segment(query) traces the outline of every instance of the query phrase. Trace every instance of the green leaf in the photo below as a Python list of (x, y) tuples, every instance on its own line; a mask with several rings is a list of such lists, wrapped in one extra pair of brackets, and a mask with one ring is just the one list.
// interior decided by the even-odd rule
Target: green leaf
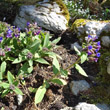
[(58, 79), (56, 78), (52, 80), (51, 81), (51, 82), (61, 85), (66, 85), (68, 83), (64, 80), (62, 79)]
[(23, 64), (23, 65), (20, 69), (19, 68), (18, 75), (23, 74), (23, 75), (26, 74), (31, 73), (33, 69), (33, 67), (30, 67), (28, 63), (27, 62)]
[(8, 55), (7, 60), (11, 61), (14, 61), (15, 59), (15, 58), (9, 56)]
[(10, 84), (3, 82), (4, 83), (0, 83), (0, 87), (2, 87), (6, 89), (10, 87)]
[(40, 44), (40, 42), (38, 41), (36, 41), (35, 44), (31, 45), (30, 48), (31, 48), (30, 51), (33, 55), (34, 54), (38, 51)]
[(54, 44), (57, 44), (61, 39), (61, 37), (59, 37), (51, 42)]
[(74, 49), (77, 53), (77, 55), (81, 55), (81, 53), (76, 47), (75, 45), (74, 48)]
[(50, 86), (48, 81), (44, 80), (44, 85), (45, 83), (46, 88), (50, 88), (48, 87)]
[(54, 74), (57, 74), (60, 70), (59, 62), (58, 61), (56, 57), (54, 57), (53, 62), (53, 70)]
[(47, 33), (44, 38), (43, 48), (44, 47), (48, 47), (49, 41), (49, 34)]
[(27, 68), (27, 72), (30, 73), (33, 71), (33, 66), (31, 66)]
[(65, 70), (61, 68), (60, 70), (61, 74), (61, 75), (66, 76), (68, 76), (68, 71)]
[(16, 58), (12, 63), (12, 64), (16, 64), (22, 62), (26, 60), (26, 57), (24, 56), (19, 55), (19, 58)]
[(52, 58), (57, 57), (60, 59), (62, 59), (59, 55), (53, 52), (45, 52), (45, 54)]
[(41, 58), (38, 58), (33, 61), (35, 61), (42, 64), (46, 64), (49, 65), (49, 64), (45, 59)]
[(16, 86), (14, 90), (13, 90), (16, 94), (21, 95), (23, 95), (22, 91), (17, 87)]
[(29, 66), (33, 66), (33, 60), (28, 60)]
[(35, 93), (37, 89), (36, 88), (28, 87), (28, 90), (33, 93)]
[(46, 92), (46, 88), (42, 86), (40, 86), (37, 90), (37, 91), (35, 95), (35, 104), (37, 104), (41, 102)]
[(7, 62), (3, 61), (0, 67), (0, 80), (3, 79), (3, 75), (6, 69), (6, 63)]
[(82, 75), (86, 77), (88, 77), (88, 76), (85, 71), (84, 71), (80, 65), (76, 64), (75, 63), (75, 67), (78, 72)]
[(6, 96), (9, 92), (9, 89), (7, 89), (3, 91), (1, 96), (2, 98)]
[(86, 52), (82, 52), (81, 55), (81, 64), (85, 62), (87, 59), (87, 53)]
[(28, 47), (32, 48), (39, 44), (40, 41), (38, 40), (36, 40)]
[(24, 55), (27, 55), (28, 52), (31, 52), (27, 49), (23, 49), (21, 53)]
[(17, 39), (13, 39), (13, 45), (16, 50), (17, 48), (18, 50), (19, 46), (17, 42)]
[(8, 71), (7, 76), (9, 83), (12, 84), (13, 83), (15, 78), (14, 77), (11, 73), (11, 72)]

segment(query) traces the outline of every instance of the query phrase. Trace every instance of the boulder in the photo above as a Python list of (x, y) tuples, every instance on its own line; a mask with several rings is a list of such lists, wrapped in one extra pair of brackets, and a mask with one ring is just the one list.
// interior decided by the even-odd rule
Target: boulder
[(66, 7), (63, 3), (62, 0), (55, 0), (51, 1), (49, 0), (45, 0), (41, 2), (37, 2), (36, 5), (25, 5), (21, 6), (17, 15), (16, 16), (14, 23), (15, 26), (20, 27), (23, 31), (26, 27), (27, 22), (37, 22), (37, 23), (39, 26), (51, 31), (56, 32), (54, 33), (58, 33), (67, 29), (67, 27), (69, 19), (69, 15), (68, 11)]

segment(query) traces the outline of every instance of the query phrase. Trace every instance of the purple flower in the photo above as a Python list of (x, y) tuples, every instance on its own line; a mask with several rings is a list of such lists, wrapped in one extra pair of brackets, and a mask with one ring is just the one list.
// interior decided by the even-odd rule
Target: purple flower
[(12, 32), (14, 32), (10, 29), (8, 29), (6, 37), (8, 38), (12, 38)]
[(19, 33), (14, 35), (15, 37), (19, 37), (21, 35)]
[(96, 53), (96, 56), (99, 57), (100, 57), (101, 54), (100, 53)]
[(94, 61), (97, 62), (98, 60), (98, 58), (94, 58)]
[(31, 25), (30, 24), (30, 22), (27, 22), (27, 26)]
[(88, 50), (88, 55), (91, 55), (93, 53), (89, 51)]
[(10, 29), (9, 28), (7, 32), (8, 34), (12, 33), (12, 30)]
[(88, 38), (92, 38), (92, 36), (90, 35), (88, 35)]
[(8, 46), (5, 46), (5, 51), (11, 51), (11, 48), (8, 48)]
[(0, 43), (3, 39), (3, 37), (0, 37)]
[(12, 34), (7, 34), (6, 37), (8, 38), (12, 38)]
[(97, 45), (97, 49), (100, 49), (101, 48), (100, 44), (98, 47)]
[(99, 50), (100, 49), (95, 49), (96, 54)]
[(100, 46), (100, 41), (98, 41), (97, 44), (97, 46)]
[(93, 42), (94, 41), (99, 38), (97, 36), (93, 38)]
[(88, 45), (88, 49), (91, 50), (93, 48), (91, 44), (89, 47)]
[(20, 33), (21, 28), (17, 28)]

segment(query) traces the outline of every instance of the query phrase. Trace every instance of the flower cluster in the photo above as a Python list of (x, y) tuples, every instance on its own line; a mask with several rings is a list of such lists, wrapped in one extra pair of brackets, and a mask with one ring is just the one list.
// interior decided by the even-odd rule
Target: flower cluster
[(27, 28), (25, 29), (27, 34), (30, 35), (32, 31), (32, 35), (34, 36), (39, 35), (41, 31), (41, 27), (38, 27), (37, 23), (36, 22), (32, 24), (29, 23), (31, 22), (27, 22)]
[(33, 57), (33, 54), (29, 52), (27, 54), (27, 58), (30, 59)]
[(101, 47), (100, 42), (101, 41), (97, 41), (96, 43), (96, 39), (98, 39), (97, 35), (96, 37), (93, 37), (90, 35), (89, 34), (87, 38), (86, 36), (86, 45), (85, 45), (83, 50), (85, 50), (88, 54), (89, 61), (93, 61), (97, 62), (99, 57), (101, 56), (99, 55), (101, 55), (99, 51)]

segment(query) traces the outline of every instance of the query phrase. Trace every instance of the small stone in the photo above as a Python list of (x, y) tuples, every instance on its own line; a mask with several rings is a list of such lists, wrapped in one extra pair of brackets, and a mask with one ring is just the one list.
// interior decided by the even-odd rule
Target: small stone
[(100, 39), (102, 40), (102, 45), (108, 47), (110, 47), (110, 36), (104, 36)]
[(23, 101), (23, 96), (21, 95), (17, 95), (18, 106), (19, 104), (20, 106)]
[(83, 80), (78, 80), (80, 81), (72, 81), (70, 84), (70, 88), (73, 94), (77, 96), (79, 92), (88, 90), (90, 87), (89, 83), (87, 81)]
[(82, 48), (79, 44), (78, 42), (73, 43), (75, 44), (71, 44), (71, 50), (74, 50), (74, 46), (79, 50), (80, 50), (81, 52)]

